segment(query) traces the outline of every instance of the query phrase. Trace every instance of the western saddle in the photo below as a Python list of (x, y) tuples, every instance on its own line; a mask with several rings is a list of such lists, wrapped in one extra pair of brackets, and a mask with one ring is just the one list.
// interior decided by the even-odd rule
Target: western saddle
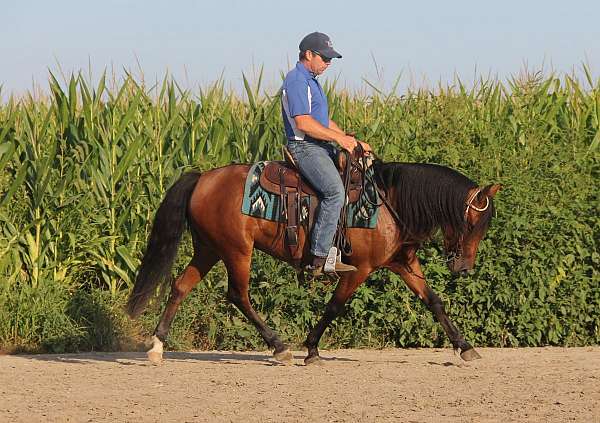
[[(309, 234), (313, 224), (315, 211), (318, 204), (319, 193), (300, 175), (296, 163), (288, 150), (284, 145), (283, 150), (284, 161), (274, 161), (268, 162), (261, 174), (259, 182), (263, 189), (280, 196), (282, 207), (282, 216), (285, 226), (285, 241), (292, 259), (299, 262), (303, 259), (302, 252), (299, 248), (298, 241), (299, 229), (303, 225), (306, 236), (305, 244), (309, 244)], [(363, 187), (363, 171), (353, 164), (357, 160), (349, 160), (349, 153), (342, 151), (337, 156), (336, 164), (345, 187), (347, 200), (342, 210), (335, 238), (338, 245), (338, 251), (342, 246), (345, 255), (350, 255), (352, 251), (345, 235), (346, 225), (346, 204), (357, 202), (360, 197)], [(311, 197), (309, 213), (303, 221), (302, 217), (302, 199), (305, 195)], [(363, 153), (354, 153), (355, 156)]]

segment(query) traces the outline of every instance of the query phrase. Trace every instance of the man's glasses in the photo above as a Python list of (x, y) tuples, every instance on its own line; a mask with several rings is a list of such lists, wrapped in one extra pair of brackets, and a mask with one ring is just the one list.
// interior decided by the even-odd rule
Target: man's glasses
[(332, 59), (324, 56), (318, 52), (314, 51), (312, 51), (314, 54), (318, 55), (322, 59), (324, 63), (330, 63)]

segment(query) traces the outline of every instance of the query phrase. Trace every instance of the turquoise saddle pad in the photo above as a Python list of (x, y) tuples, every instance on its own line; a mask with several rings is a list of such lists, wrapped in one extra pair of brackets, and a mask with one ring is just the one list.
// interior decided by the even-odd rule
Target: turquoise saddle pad
[[(278, 222), (283, 222), (281, 196), (265, 191), (261, 186), (259, 182), (261, 174), (267, 162), (256, 162), (251, 168), (246, 179), (242, 205), (242, 213), (250, 216)], [(347, 217), (348, 227), (359, 228), (375, 228), (379, 211), (379, 207), (373, 205), (381, 203), (376, 189), (371, 183), (367, 183), (358, 200), (354, 203), (350, 203), (347, 208)], [(319, 201), (315, 197), (302, 197), (301, 206), (301, 216), (302, 224), (306, 222), (311, 201)], [(372, 180), (373, 168), (367, 169), (367, 181)]]

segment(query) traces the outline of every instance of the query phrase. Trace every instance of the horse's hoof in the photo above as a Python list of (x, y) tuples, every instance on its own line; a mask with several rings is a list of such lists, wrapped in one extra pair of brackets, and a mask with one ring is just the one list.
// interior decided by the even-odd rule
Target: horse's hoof
[(159, 365), (161, 364), (163, 360), (162, 353), (154, 351), (147, 351), (147, 356), (150, 362), (154, 365)]
[(293, 358), (292, 352), (288, 349), (286, 347), (286, 349), (280, 352), (274, 352), (273, 355), (275, 360), (284, 364), (292, 364)]
[(320, 366), (324, 365), (324, 363), (318, 355), (313, 355), (315, 356), (310, 356), (306, 357), (304, 361), (305, 365), (315, 365)]
[(476, 349), (472, 348), (461, 352), (460, 357), (465, 361), (471, 361), (483, 358), (474, 350)]
[(162, 363), (163, 349), (163, 342), (155, 335), (151, 337), (152, 343), (152, 348), (147, 352), (147, 356), (150, 362), (155, 365), (158, 365)]

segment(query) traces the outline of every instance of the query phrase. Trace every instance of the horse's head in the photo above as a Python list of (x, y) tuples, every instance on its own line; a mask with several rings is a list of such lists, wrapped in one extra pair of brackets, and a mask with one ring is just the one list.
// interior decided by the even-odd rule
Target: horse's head
[(493, 185), (489, 185), (484, 188), (474, 188), (469, 191), (465, 203), (465, 207), (463, 223), (463, 227), (461, 229), (449, 227), (444, 228), (444, 242), (446, 251), (448, 254), (448, 267), (454, 273), (460, 273), (464, 274), (473, 269), (478, 247), (488, 228), (493, 214), (493, 198), (501, 187), (498, 183)]

